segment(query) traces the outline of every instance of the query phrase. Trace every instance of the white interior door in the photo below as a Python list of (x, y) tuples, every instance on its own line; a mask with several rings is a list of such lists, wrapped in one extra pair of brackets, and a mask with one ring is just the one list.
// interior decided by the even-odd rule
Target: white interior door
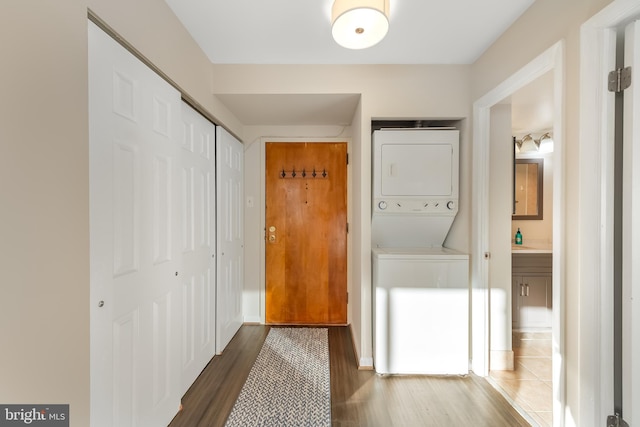
[(217, 313), (216, 352), (221, 353), (242, 324), (243, 254), (244, 241), (243, 222), (243, 174), (244, 152), (243, 145), (223, 128), (217, 126), (216, 131), (217, 240), (218, 245), (217, 254)]
[(215, 249), (215, 179), (214, 170), (215, 126), (183, 101), (182, 106), (182, 117), (183, 127), (181, 165), (181, 178), (182, 268), (180, 278), (183, 305), (182, 312), (182, 394), (186, 391), (215, 354)]
[(179, 190), (178, 179), (180, 94), (92, 23), (89, 23), (90, 214), (91, 286), (91, 426), (166, 426), (178, 410), (180, 401), (180, 317), (181, 303), (178, 283), (179, 265)]
[(640, 257), (640, 168), (640, 98), (640, 21), (635, 21), (627, 26), (625, 34), (625, 67), (632, 67), (632, 85), (624, 91), (623, 182), (622, 221), (622, 264), (623, 268), (622, 287), (622, 414), (625, 421), (632, 426), (640, 423), (640, 367), (637, 362), (640, 358), (640, 265), (638, 261)]

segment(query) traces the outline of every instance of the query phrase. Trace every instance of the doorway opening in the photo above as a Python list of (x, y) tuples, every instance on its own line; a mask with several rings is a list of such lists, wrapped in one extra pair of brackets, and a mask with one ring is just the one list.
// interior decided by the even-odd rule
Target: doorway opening
[[(495, 315), (497, 297), (501, 295), (504, 314), (511, 305), (512, 284), (510, 280), (496, 293), (490, 277), (495, 276), (493, 247), (496, 240), (491, 231), (491, 207), (488, 201), (491, 193), (501, 189), (492, 189), (490, 178), (492, 149), (491, 144), (491, 109), (505, 99), (547, 73), (551, 72), (553, 84), (553, 110), (554, 162), (556, 166), (552, 184), (553, 191), (552, 236), (552, 288), (550, 292), (553, 305), (550, 316), (552, 352), (551, 390), (553, 414), (560, 414), (560, 410), (564, 405), (564, 386), (565, 378), (563, 362), (564, 346), (564, 325), (562, 312), (564, 293), (562, 280), (564, 264), (563, 242), (564, 228), (563, 215), (564, 211), (562, 121), (563, 55), (564, 43), (560, 41), (532, 61), (501, 84), (474, 103), (474, 145), (479, 149), (474, 156), (474, 187), (472, 204), (476, 213), (473, 219), (473, 238), (474, 252), (485, 257), (475, 257), (472, 264), (472, 370), (484, 376), (489, 376), (491, 362), (502, 354), (505, 363), (509, 364), (509, 353), (513, 348), (510, 313), (501, 317)], [(503, 336), (507, 345), (495, 352), (492, 337), (497, 328)], [(511, 256), (510, 244), (507, 239), (502, 260)], [(512, 275), (509, 267), (503, 267), (502, 274)]]
[(552, 427), (552, 371), (551, 348), (553, 299), (552, 295), (553, 189), (553, 177), (555, 170), (552, 133), (553, 121), (553, 72), (547, 72), (491, 108), (490, 175), (490, 243), (491, 259), (489, 272), (491, 295), (490, 381), (534, 424), (544, 427)]

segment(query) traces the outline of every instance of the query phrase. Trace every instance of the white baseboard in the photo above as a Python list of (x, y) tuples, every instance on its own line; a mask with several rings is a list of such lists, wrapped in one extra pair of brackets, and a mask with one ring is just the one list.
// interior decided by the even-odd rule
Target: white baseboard
[(490, 353), (490, 370), (514, 370), (514, 351), (502, 351), (492, 350)]
[(259, 316), (244, 316), (243, 319), (244, 324), (262, 324), (261, 320)]
[(359, 358), (359, 364), (358, 369), (361, 370), (372, 370), (374, 369), (373, 364), (373, 358), (368, 358), (363, 357)]
[(353, 351), (357, 361), (358, 361), (358, 370), (373, 370), (374, 368), (373, 361), (373, 357), (362, 357), (360, 356), (355, 342), (351, 324), (348, 325), (350, 332), (350, 336), (351, 338)]

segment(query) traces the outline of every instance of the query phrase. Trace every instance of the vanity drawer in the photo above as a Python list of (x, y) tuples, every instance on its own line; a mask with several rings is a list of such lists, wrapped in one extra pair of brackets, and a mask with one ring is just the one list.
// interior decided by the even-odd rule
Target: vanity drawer
[(523, 254), (514, 253), (512, 256), (512, 273), (517, 274), (542, 274), (546, 275), (552, 273), (552, 253), (521, 253)]

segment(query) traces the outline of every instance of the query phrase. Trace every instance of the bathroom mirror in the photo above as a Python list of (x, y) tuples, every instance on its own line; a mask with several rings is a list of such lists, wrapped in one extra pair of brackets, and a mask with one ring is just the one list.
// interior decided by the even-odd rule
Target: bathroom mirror
[(517, 220), (543, 220), (543, 159), (539, 159), (516, 159), (514, 165), (514, 174), (513, 197), (514, 203), (512, 219)]

